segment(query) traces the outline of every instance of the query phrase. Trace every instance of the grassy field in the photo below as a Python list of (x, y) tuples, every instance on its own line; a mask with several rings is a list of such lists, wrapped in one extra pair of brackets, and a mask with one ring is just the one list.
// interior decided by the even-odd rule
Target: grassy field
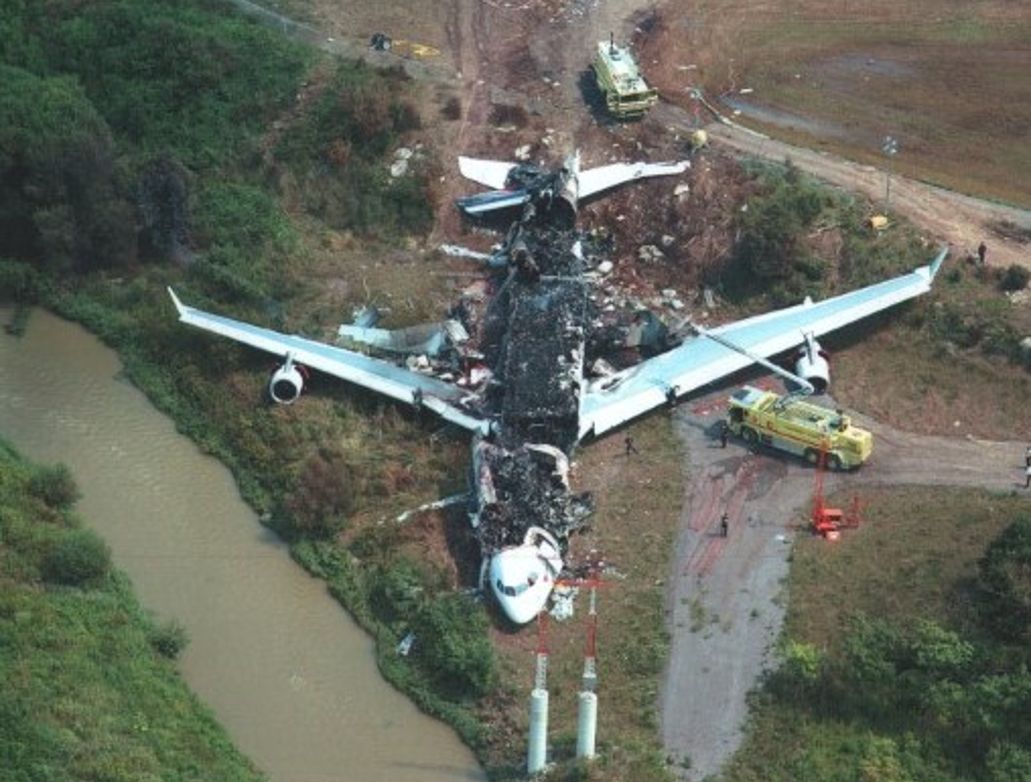
[[(787, 621), (780, 645), (786, 666), (755, 694), (746, 743), (719, 779), (731, 782), (790, 780), (1026, 780), (1031, 755), (1012, 754), (1026, 729), (1011, 730), (1027, 707), (1026, 648), (997, 638), (981, 621), (984, 597), (978, 583), (978, 561), (991, 543), (1010, 525), (1031, 513), (1031, 505), (1024, 497), (991, 495), (979, 491), (915, 488), (866, 490), (862, 526), (831, 546), (819, 538), (800, 537), (793, 552)], [(970, 712), (964, 698), (975, 700), (994, 687), (1008, 688), (1017, 687), (1000, 700), (986, 699)]]
[(1031, 331), (1031, 314), (1025, 304), (1016, 303), (999, 290), (997, 281), (958, 261), (952, 261), (938, 277), (933, 295), (907, 306), (900, 315), (872, 320), (825, 341), (833, 355), (836, 400), (902, 429), (929, 434), (969, 435), (992, 439), (1019, 439), (1031, 429), (1031, 410), (1026, 403), (1031, 390), (1031, 378), (1019, 359), (1019, 339)]
[(209, 711), (196, 700), (179, 676), (172, 661), (158, 652), (162, 639), (169, 639), (168, 631), (157, 627), (138, 605), (125, 576), (106, 571), (77, 585), (65, 585), (69, 571), (54, 570), (55, 551), (79, 543), (79, 521), (39, 487), (43, 470), (21, 460), (9, 447), (0, 441), (0, 678), (4, 683), (0, 698), (0, 776), (7, 782), (82, 780), (212, 780), (255, 781), (263, 778), (234, 748)]
[[(1026, 4), (989, 0), (963, 3), (935, 0), (852, 2), (848, 0), (775, 0), (758, 6), (738, 0), (705, 0), (687, 5), (674, 0), (661, 9), (662, 33), (647, 44), (650, 52), (661, 53), (664, 67), (653, 76), (664, 94), (678, 101), (688, 83), (702, 84), (711, 94), (727, 94), (748, 104), (741, 107), (744, 120), (790, 142), (825, 149), (883, 167), (882, 138), (890, 134), (900, 141), (894, 169), (906, 175), (971, 194), (1031, 207), (1031, 148), (1026, 142), (1026, 129), (1031, 121), (1031, 81), (1026, 76), (1031, 63), (1031, 10)], [(698, 65), (695, 71), (676, 70), (689, 64)], [(755, 92), (738, 95), (744, 87)]]

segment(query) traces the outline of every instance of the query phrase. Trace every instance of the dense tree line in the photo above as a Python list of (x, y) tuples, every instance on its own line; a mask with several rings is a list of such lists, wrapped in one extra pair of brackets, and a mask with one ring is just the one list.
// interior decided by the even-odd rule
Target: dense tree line
[(989, 547), (981, 561), (975, 589), (978, 625), (957, 630), (928, 619), (906, 626), (884, 618), (858, 616), (851, 619), (840, 649), (827, 654), (806, 643), (785, 644), (785, 665), (769, 680), (772, 697), (809, 717), (866, 727), (871, 741), (857, 750), (858, 762), (843, 776), (840, 758), (827, 766), (825, 778), (818, 762), (808, 761), (799, 766), (800, 779), (854, 779), (858, 782), (981, 779), (997, 782), (1029, 782), (1031, 776), (1031, 593), (1031, 513), (1018, 518)]

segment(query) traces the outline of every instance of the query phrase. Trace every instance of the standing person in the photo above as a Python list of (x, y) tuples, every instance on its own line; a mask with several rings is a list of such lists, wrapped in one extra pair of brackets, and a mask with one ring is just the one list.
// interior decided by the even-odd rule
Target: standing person
[(634, 441), (631, 435), (627, 434), (625, 438), (625, 455), (629, 457), (632, 454), (637, 454), (638, 452), (634, 444)]
[(987, 249), (987, 247), (984, 241), (981, 241), (977, 249), (979, 260), (979, 265), (983, 267), (985, 265), (985, 261)]
[[(728, 536), (729, 524), (728, 515), (725, 511), (722, 515), (720, 522), (720, 531), (721, 537), (725, 538)], [(1029, 469), (1029, 475), (1031, 475), (1031, 469)]]
[[(719, 437), (720, 437), (721, 447), (726, 448), (728, 440), (729, 433), (728, 429), (730, 429), (725, 421), (721, 421)], [(1031, 449), (1028, 450), (1031, 452)]]
[(1028, 446), (1025, 451), (1025, 467), (1031, 467), (1031, 446)]
[(1025, 474), (1025, 488), (1031, 487), (1031, 463), (1026, 467)]

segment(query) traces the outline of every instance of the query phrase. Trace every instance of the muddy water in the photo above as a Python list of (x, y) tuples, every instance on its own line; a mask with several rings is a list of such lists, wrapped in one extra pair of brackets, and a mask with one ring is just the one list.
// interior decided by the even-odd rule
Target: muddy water
[[(291, 561), (285, 546), (263, 527), (240, 498), (229, 472), (217, 461), (203, 455), (121, 375), (117, 356), (80, 328), (39, 310), (32, 312), (26, 336), (17, 340), (0, 332), (0, 434), (32, 460), (66, 463), (73, 471), (84, 495), (77, 508), (88, 524), (109, 540), (117, 565), (130, 575), (142, 602), (162, 619), (174, 617), (187, 628), (191, 641), (180, 661), (183, 675), (193, 690), (213, 709), (240, 749), (277, 782), (343, 782), (477, 780), (484, 778), (471, 755), (449, 728), (423, 715), (378, 676), (370, 641), (317, 582)], [(11, 313), (0, 308), (0, 322), (8, 322)]]

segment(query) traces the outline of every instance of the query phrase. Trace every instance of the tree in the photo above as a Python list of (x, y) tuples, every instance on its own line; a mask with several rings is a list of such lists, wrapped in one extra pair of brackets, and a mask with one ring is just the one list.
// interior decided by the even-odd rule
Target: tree
[(132, 208), (118, 196), (113, 144), (109, 129), (73, 77), (40, 77), (21, 69), (0, 64), (0, 255), (34, 259), (58, 271), (122, 265), (135, 260), (135, 217)]
[(70, 532), (57, 542), (43, 558), (42, 572), (45, 579), (52, 582), (74, 586), (86, 586), (99, 580), (109, 572), (111, 561), (110, 547), (95, 533), (85, 529), (78, 529)]
[(483, 608), (464, 594), (446, 594), (425, 605), (413, 623), (418, 653), (426, 671), (435, 679), (441, 688), (457, 697), (465, 696), (480, 697), (489, 691), (495, 679), (493, 651), (487, 634), (488, 624)]
[(1031, 640), (1031, 543), (1031, 513), (1020, 517), (1002, 532), (996, 540), (992, 542), (979, 564), (979, 576), (985, 607), (983, 614), (998, 636), (1017, 642)]

